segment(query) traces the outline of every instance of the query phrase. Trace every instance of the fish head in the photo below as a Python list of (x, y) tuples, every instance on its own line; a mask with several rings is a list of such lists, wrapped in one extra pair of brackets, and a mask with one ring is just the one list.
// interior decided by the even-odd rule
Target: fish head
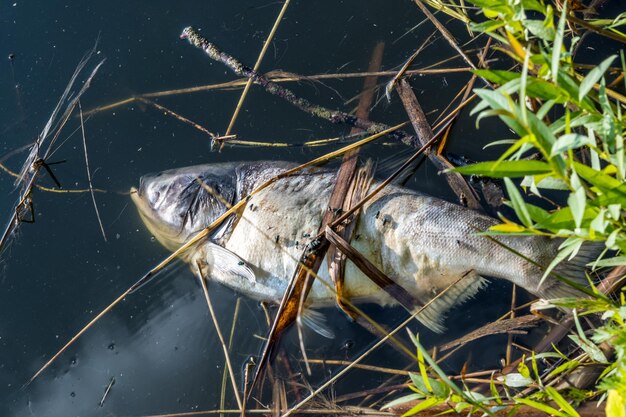
[(236, 196), (236, 173), (233, 164), (212, 164), (195, 166), (164, 171), (142, 176), (138, 188), (132, 187), (130, 191), (131, 199), (135, 204), (142, 219), (146, 226), (156, 239), (168, 249), (175, 251), (195, 234), (208, 226), (229, 208)]

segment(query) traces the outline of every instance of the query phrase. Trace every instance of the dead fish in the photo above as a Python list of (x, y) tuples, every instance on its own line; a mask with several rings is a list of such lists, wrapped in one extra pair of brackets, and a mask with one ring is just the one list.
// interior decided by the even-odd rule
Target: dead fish
[[(390, 185), (364, 206), (358, 217), (352, 245), (381, 270), (424, 305), (462, 276), (465, 276), (417, 316), (419, 320), (433, 330), (443, 331), (442, 320), (447, 310), (473, 296), (488, 283), (484, 276), (505, 279), (542, 298), (555, 298), (582, 295), (579, 291), (551, 276), (538, 286), (544, 271), (540, 268), (478, 233), (499, 222), (461, 206), (402, 187)], [(302, 250), (316, 236), (335, 181), (335, 171), (315, 167), (278, 181), (248, 199), (240, 219), (232, 216), (206, 240), (189, 251), (185, 256), (195, 273), (216, 281), (257, 300), (279, 302), (302, 254)], [(166, 171), (142, 177), (138, 188), (131, 188), (131, 196), (147, 228), (169, 250), (175, 250), (216, 219), (232, 204), (247, 196), (263, 183), (295, 165), (287, 162), (265, 161), (200, 165)], [(394, 299), (376, 285), (352, 263), (348, 261), (345, 272), (345, 295), (354, 302), (374, 302), (383, 305), (395, 304)], [(499, 241), (540, 265), (548, 265), (554, 258), (562, 241), (538, 236), (500, 236)], [(584, 267), (597, 251), (584, 246), (576, 258), (558, 265), (555, 272), (581, 284), (586, 282)], [(311, 306), (331, 305), (335, 300), (334, 291), (316, 280), (306, 301)], [(325, 281), (330, 282), (325, 260), (318, 276)]]

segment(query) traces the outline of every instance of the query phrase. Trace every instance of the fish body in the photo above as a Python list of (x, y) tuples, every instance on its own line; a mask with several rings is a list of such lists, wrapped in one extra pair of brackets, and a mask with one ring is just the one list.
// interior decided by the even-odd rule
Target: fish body
[[(389, 185), (363, 206), (357, 218), (351, 245), (389, 277), (425, 305), (443, 291), (417, 318), (437, 331), (441, 329), (441, 319), (450, 307), (471, 297), (488, 282), (482, 276), (506, 279), (545, 299), (581, 294), (576, 290), (550, 276), (538, 287), (543, 273), (541, 268), (506, 249), (504, 245), (529, 258), (539, 265), (548, 265), (558, 252), (559, 241), (537, 236), (500, 236), (499, 244), (479, 234), (498, 222), (475, 211), (402, 187)], [(249, 198), (239, 220), (232, 217), (214, 233), (211, 239), (197, 245), (185, 258), (196, 272), (257, 300), (279, 302), (307, 245), (316, 237), (334, 185), (335, 171), (315, 168), (279, 180)], [(244, 198), (266, 181), (295, 165), (289, 163), (268, 161), (203, 165), (167, 171), (142, 178), (139, 189), (133, 189), (131, 194), (145, 223), (158, 240), (171, 250), (176, 249), (222, 214), (228, 206)], [(354, 302), (373, 302), (383, 305), (395, 304), (395, 300), (382, 290), (349, 260), (345, 270), (344, 295)], [(330, 305), (336, 300), (325, 260), (306, 300), (311, 305)], [(585, 275), (579, 265), (564, 264), (559, 271), (580, 282)]]

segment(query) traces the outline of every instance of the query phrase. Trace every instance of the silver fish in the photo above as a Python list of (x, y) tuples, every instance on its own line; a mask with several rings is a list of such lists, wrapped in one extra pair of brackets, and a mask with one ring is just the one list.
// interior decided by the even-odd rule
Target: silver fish
[[(390, 185), (364, 206), (359, 215), (351, 244), (375, 265), (424, 305), (464, 275), (461, 280), (418, 315), (418, 319), (435, 331), (443, 331), (442, 319), (449, 308), (473, 296), (488, 283), (483, 276), (505, 279), (543, 298), (582, 295), (579, 291), (551, 276), (538, 288), (543, 272), (540, 268), (478, 233), (498, 223), (496, 220), (460, 206), (402, 187)], [(248, 200), (240, 220), (233, 216), (206, 240), (190, 250), (185, 259), (196, 273), (209, 278), (257, 300), (279, 302), (306, 246), (316, 236), (334, 184), (335, 172), (316, 167), (277, 181)], [(247, 196), (262, 183), (295, 165), (289, 163), (266, 161), (201, 165), (171, 170), (142, 177), (138, 188), (131, 189), (131, 196), (147, 228), (169, 250), (175, 250), (221, 215), (232, 204)], [(500, 236), (498, 241), (541, 265), (547, 265), (554, 259), (561, 241), (537, 236)], [(354, 302), (362, 301), (390, 305), (396, 302), (348, 260), (345, 272), (345, 294)], [(584, 265), (591, 260), (595, 251), (584, 246), (579, 255), (570, 262), (562, 262), (554, 271), (579, 283), (585, 283)], [(331, 288), (316, 279), (306, 302), (312, 306), (332, 304), (336, 298)], [(319, 272), (321, 281), (330, 282), (325, 261)]]

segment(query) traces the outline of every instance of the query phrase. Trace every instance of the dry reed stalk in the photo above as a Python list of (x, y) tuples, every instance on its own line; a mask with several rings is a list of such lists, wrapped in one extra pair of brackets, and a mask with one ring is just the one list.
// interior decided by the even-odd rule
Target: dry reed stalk
[[(258, 71), (262, 61), (270, 44), (271, 43), (280, 23), (281, 22), (290, 3), (290, 0), (285, 0), (269, 34), (265, 41), (253, 68), (253, 71)], [(253, 82), (252, 78), (249, 78), (246, 83), (226, 131), (225, 136), (228, 136), (231, 132), (241, 108), (249, 90)]]
[(85, 133), (83, 116), (82, 107), (79, 100), (78, 103), (82, 136), (83, 147), (84, 151), (85, 163), (89, 188), (90, 193), (92, 200), (95, 212), (98, 222), (102, 236), (105, 242), (107, 242), (107, 238), (98, 208), (96, 201), (92, 183), (91, 172), (89, 165), (89, 161), (86, 142), (86, 137)]
[(36, 185), (36, 181), (43, 167), (53, 179), (59, 185), (50, 168), (47, 160), (53, 151), (53, 147), (82, 96), (90, 86), (92, 81), (104, 60), (98, 63), (84, 81), (81, 87), (76, 92), (71, 89), (95, 51), (96, 45), (81, 59), (44, 128), (30, 148), (29, 153), (15, 182), (16, 186), (21, 186), (21, 190), (11, 216), (0, 237), (0, 252), (4, 249), (10, 237), (23, 220), (22, 214), (29, 209), (33, 218), (32, 205), (32, 191)]
[(195, 235), (188, 241), (153, 268), (132, 286), (130, 291), (133, 292), (141, 286), (148, 282), (155, 274), (172, 261), (183, 254), (190, 248), (203, 239), (213, 230), (229, 217), (245, 206), (247, 199), (263, 190), (282, 178), (288, 177), (304, 169), (327, 161), (348, 152), (353, 149), (364, 145), (380, 138), (406, 125), (405, 122), (373, 135), (367, 137), (359, 141), (329, 153), (293, 168), (286, 171), (270, 179), (251, 192), (250, 194), (238, 202), (220, 216), (210, 225)]
[(518, 332), (522, 329), (526, 329), (531, 327), (535, 327), (542, 319), (534, 315), (530, 314), (516, 318), (515, 317), (503, 320), (491, 322), (457, 339), (440, 346), (440, 351), (446, 351), (458, 346), (461, 346), (483, 337), (499, 334)]
[[(322, 232), (327, 224), (336, 216), (333, 209), (350, 210), (354, 195), (365, 193), (371, 183), (371, 171), (367, 180), (357, 174), (358, 149), (355, 150), (345, 154), (341, 165), (338, 171), (335, 184), (329, 200), (329, 207), (333, 210), (326, 212), (318, 231)], [(346, 258), (333, 244), (328, 249), (328, 265), (329, 275), (335, 284), (337, 295), (337, 305), (349, 316), (355, 319), (355, 313), (341, 302), (344, 285), (344, 277)], [(369, 119), (369, 112), (373, 101), (377, 78), (376, 76), (365, 77), (356, 113), (357, 117), (365, 120)], [(378, 42), (372, 52), (368, 69), (370, 73), (378, 71), (381, 67), (384, 49), (384, 43)], [(354, 228), (353, 221), (339, 233), (350, 242)], [(351, 129), (351, 134), (361, 133), (361, 129), (355, 128)], [(318, 256), (324, 257), (324, 253), (319, 253)], [(364, 174), (364, 169), (359, 172)]]
[(417, 57), (428, 45), (428, 43), (433, 37), (436, 32), (433, 32), (418, 48), (406, 61), (398, 72), (394, 76), (385, 86), (385, 94), (388, 100), (391, 101), (391, 93), (399, 79), (404, 76), (409, 67)]
[[(84, 113), (87, 116), (106, 111), (132, 103), (142, 98), (154, 98), (208, 91), (236, 89), (242, 88), (247, 83), (247, 79), (239, 79), (222, 83), (153, 92), (146, 93), (135, 96), (125, 98), (112, 103), (103, 105), (89, 110)], [(370, 76), (394, 76), (398, 71), (378, 71), (374, 73), (363, 72), (345, 73), (317, 74), (305, 76), (285, 73), (281, 71), (271, 71), (265, 74), (272, 82), (279, 83), (283, 83), (305, 81), (314, 81), (328, 79), (339, 79), (362, 78)], [(444, 74), (468, 72), (472, 71), (470, 67), (450, 68), (431, 68), (437, 65), (441, 64), (456, 58), (456, 55), (452, 58), (448, 58), (423, 69), (407, 70), (405, 76)]]
[[(198, 233), (187, 242), (153, 268), (124, 292), (90, 321), (41, 367), (29, 380), (25, 385), (29, 385), (35, 379), (46, 369), (82, 335), (107, 313), (127, 296), (132, 293), (152, 279), (161, 270), (175, 259), (183, 254), (190, 248), (207, 236), (213, 230), (220, 225), (223, 221), (243, 207), (247, 203), (247, 198), (244, 198), (224, 213), (210, 225)], [(375, 134), (355, 143), (298, 166), (283, 173), (269, 180), (260, 186), (250, 194), (250, 196), (255, 194), (266, 188), (279, 179), (292, 175), (297, 172), (310, 166), (314, 165), (343, 154), (356, 147), (361, 146), (382, 137), (390, 131), (397, 129), (405, 125), (405, 122), (385, 131)]]
[[(401, 370), (396, 369), (364, 364), (359, 364), (354, 366), (354, 368), (359, 369), (371, 371), (381, 373), (395, 375), (409, 376), (409, 371)], [(310, 364), (329, 365), (349, 365), (352, 361), (340, 360), (316, 359), (309, 359)]]
[(282, 417), (287, 417), (292, 415), (320, 393), (340, 378), (351, 369), (357, 365), (370, 354), (384, 344), (387, 340), (414, 320), (423, 310), (440, 297), (447, 293), (447, 291), (463, 279), (466, 275), (460, 277), (418, 310), (412, 314), (393, 330), (379, 340), (372, 346), (331, 378), (316, 389), (304, 399), (289, 409)]
[(226, 365), (229, 373), (233, 391), (238, 407), (243, 412), (244, 408), (234, 376), (235, 375), (231, 364), (229, 351), (222, 334), (220, 326), (216, 316), (206, 283), (206, 279), (203, 275), (201, 266), (197, 264), (198, 277), (201, 284), (204, 296), (221, 346), (223, 351)]
[[(231, 327), (228, 344), (228, 351), (230, 352), (234, 338), (234, 337), (239, 310), (241, 302), (241, 298), (237, 296), (237, 299), (234, 310), (233, 314)], [(220, 408), (225, 408), (225, 397), (226, 387), (228, 376), (229, 371), (227, 367), (224, 367), (222, 374), (222, 378), (220, 396)]]
[[(476, 193), (459, 173), (452, 171), (445, 171), (455, 167), (443, 156), (433, 151), (427, 150), (426, 155), (439, 171), (444, 171), (446, 180), (451, 188), (458, 197), (461, 204), (474, 210), (481, 210), (479, 199)], [(428, 142), (433, 136), (433, 132), (419, 103), (407, 80), (401, 79), (396, 88), (407, 113), (411, 121), (417, 137), (421, 144)]]
[[(301, 263), (303, 267), (298, 269), (290, 281), (281, 301), (277, 315), (280, 320), (275, 320), (269, 334), (268, 340), (262, 352), (252, 385), (254, 386), (260, 376), (260, 372), (269, 360), (273, 346), (272, 341), (288, 327), (292, 324), (294, 318), (293, 314), (286, 316), (281, 315), (285, 309), (297, 311), (301, 295), (304, 291), (305, 295), (310, 288), (305, 287), (307, 281), (305, 278), (310, 270), (316, 271), (321, 263), (321, 258), (308, 257), (309, 251), (323, 250), (325, 245), (330, 244), (322, 232), (321, 233), (313, 240), (314, 246), (310, 246), (305, 249)], [(368, 201), (376, 195), (397, 177), (406, 169), (427, 149), (434, 144), (443, 130), (440, 130), (436, 135), (416, 152), (395, 172), (389, 177), (378, 185), (375, 189), (335, 220), (329, 226), (331, 229), (341, 225), (347, 220)], [(284, 320), (288, 317), (291, 321)]]
[[(329, 210), (323, 216), (318, 232), (321, 233), (328, 224), (337, 217), (336, 209), (348, 208), (347, 198), (350, 188), (354, 186), (358, 160), (357, 157), (359, 149), (357, 148), (344, 154), (341, 165), (338, 170), (334, 185), (328, 203)], [(335, 284), (337, 305), (352, 318), (356, 314), (342, 302), (343, 284), (343, 277), (345, 266), (345, 259), (341, 254), (337, 253), (335, 248), (329, 245), (324, 245), (313, 254), (317, 258), (312, 264), (315, 273), (320, 266), (328, 250), (329, 268), (329, 275)], [(296, 314), (297, 330), (307, 372), (311, 374), (304, 347), (300, 321), (305, 300), (313, 280), (308, 272), (304, 277), (305, 281), (304, 286), (305, 290), (300, 292), (300, 300), (297, 310), (278, 310), (282, 314)], [(376, 77), (366, 77), (357, 109), (357, 117), (364, 120), (368, 120), (369, 109), (373, 100), (373, 93), (376, 82)], [(384, 43), (378, 43), (373, 50), (368, 71), (372, 72), (378, 70), (382, 63), (382, 57), (384, 49)], [(355, 127), (350, 131), (352, 135), (362, 130)], [(345, 235), (351, 234), (352, 230), (344, 228)], [(302, 271), (296, 270), (294, 276), (300, 276)], [(275, 321), (284, 319), (277, 313)], [(293, 317), (288, 317), (286, 321), (293, 321)]]
[[(493, 39), (489, 37), (479, 57), (479, 68), (487, 68), (487, 63), (486, 58)], [(461, 98), (461, 102), (466, 101), (469, 97), (470, 93), (473, 91), (473, 87), (477, 78), (476, 74), (472, 74), (469, 82), (466, 86), (464, 90), (463, 97)], [(442, 154), (444, 149), (447, 144), (448, 135), (446, 135), (442, 141), (441, 141), (437, 150), (437, 154)], [(452, 125), (451, 125), (448, 132), (452, 129)]]
[(428, 9), (422, 2), (421, 0), (414, 0), (415, 3), (426, 16), (434, 25), (438, 29), (442, 35), (448, 42), (457, 52), (468, 65), (473, 69), (477, 69), (473, 62), (469, 58), (458, 45), (452, 34), (450, 33)]
[[(510, 332), (507, 338), (507, 343), (505, 355), (505, 362), (507, 365), (511, 362), (512, 352), (513, 334)], [(515, 319), (516, 295), (516, 291), (517, 287), (514, 283), (512, 287), (511, 301), (509, 314), (510, 320)]]
[[(328, 408), (324, 407), (303, 409), (299, 410), (299, 414), (304, 415), (335, 416), (354, 416), (356, 415), (366, 417), (393, 417), (397, 414), (361, 407), (352, 407), (348, 406), (339, 408)], [(215, 410), (210, 410), (186, 412), (177, 413), (159, 414), (150, 415), (141, 417), (188, 417), (221, 414), (240, 414), (240, 410), (230, 409), (219, 409)], [(272, 409), (248, 409), (245, 413), (255, 415), (271, 415)]]
[[(225, 65), (237, 75), (252, 79), (254, 83), (258, 84), (271, 94), (281, 98), (297, 108), (311, 115), (328, 121), (334, 124), (344, 124), (362, 129), (369, 133), (376, 133), (388, 129), (387, 125), (368, 121), (338, 110), (333, 110), (316, 105), (305, 99), (297, 97), (293, 92), (272, 81), (266, 76), (257, 72), (246, 66), (232, 56), (218, 49), (216, 45), (210, 42), (199, 34), (194, 28), (188, 27), (183, 30), (181, 39), (187, 39), (191, 45), (203, 50), (209, 58)], [(417, 147), (414, 136), (398, 131), (389, 136), (410, 146)]]
[[(81, 189), (59, 189), (43, 186), (39, 184), (34, 184), (33, 188), (38, 189), (42, 191), (54, 193), (82, 193), (91, 192), (106, 193), (109, 191), (102, 189), (95, 188), (89, 189), (91, 188)], [(0, 163), (0, 169), (9, 175), (15, 178), (19, 178), (19, 174), (11, 170), (4, 164)]]

